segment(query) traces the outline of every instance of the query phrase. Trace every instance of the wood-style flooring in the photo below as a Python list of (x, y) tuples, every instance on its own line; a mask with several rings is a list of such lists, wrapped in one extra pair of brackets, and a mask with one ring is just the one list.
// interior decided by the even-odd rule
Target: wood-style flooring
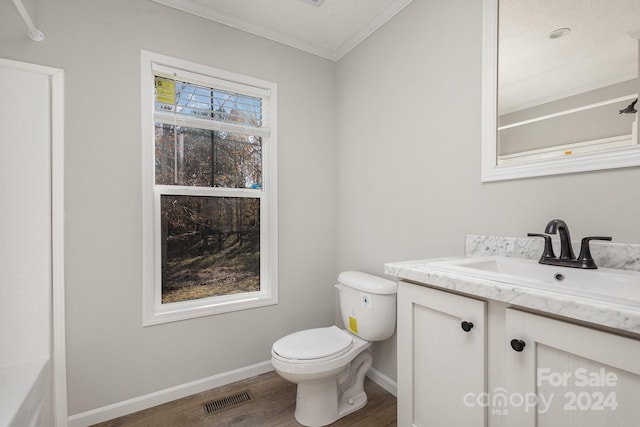
[[(94, 427), (194, 427), (205, 426), (228, 427), (294, 427), (301, 426), (294, 417), (296, 394), (296, 385), (283, 379), (273, 371), (252, 378), (203, 392), (132, 414), (95, 425)], [(396, 398), (366, 377), (364, 386), (369, 400), (365, 407), (335, 422), (330, 426), (349, 427), (387, 427), (396, 426)], [(204, 403), (241, 392), (247, 390), (251, 395), (251, 401), (234, 407), (230, 407), (210, 414), (204, 408)]]

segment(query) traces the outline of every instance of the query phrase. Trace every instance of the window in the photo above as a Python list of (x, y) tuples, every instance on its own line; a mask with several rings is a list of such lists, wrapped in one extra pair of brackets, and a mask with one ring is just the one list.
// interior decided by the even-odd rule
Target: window
[(143, 246), (144, 326), (277, 303), (276, 134), (276, 84), (148, 52), (142, 51), (142, 76)]

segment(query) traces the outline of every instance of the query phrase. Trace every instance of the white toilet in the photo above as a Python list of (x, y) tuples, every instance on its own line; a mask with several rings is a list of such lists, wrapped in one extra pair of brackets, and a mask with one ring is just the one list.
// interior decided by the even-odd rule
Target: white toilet
[(298, 385), (295, 418), (301, 424), (311, 427), (325, 426), (365, 406), (368, 400), (363, 388), (365, 375), (372, 364), (371, 341), (381, 341), (391, 337), (395, 328), (397, 283), (362, 272), (349, 271), (339, 274), (337, 287), (340, 292), (340, 307), (346, 330), (342, 330), (335, 326), (305, 330), (287, 335), (274, 343), (272, 349), (272, 363), (277, 373), (284, 378)]

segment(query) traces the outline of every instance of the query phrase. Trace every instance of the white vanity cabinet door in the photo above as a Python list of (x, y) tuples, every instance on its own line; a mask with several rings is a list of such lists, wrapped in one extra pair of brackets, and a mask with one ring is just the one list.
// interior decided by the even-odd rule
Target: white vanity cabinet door
[[(508, 427), (554, 427), (558, 426), (603, 427), (618, 427), (637, 426), (640, 419), (640, 340), (625, 337), (512, 309), (506, 309), (506, 400), (497, 402), (504, 407)], [(512, 339), (521, 340), (526, 344), (520, 352), (513, 350), (510, 343)], [(537, 407), (530, 406), (537, 401)]]
[[(400, 281), (398, 292), (398, 426), (420, 426), (424, 427), (465, 426), (481, 427), (486, 425), (486, 405), (477, 404), (479, 397), (486, 393), (486, 302)], [(468, 333), (460, 327), (463, 321), (474, 323)]]

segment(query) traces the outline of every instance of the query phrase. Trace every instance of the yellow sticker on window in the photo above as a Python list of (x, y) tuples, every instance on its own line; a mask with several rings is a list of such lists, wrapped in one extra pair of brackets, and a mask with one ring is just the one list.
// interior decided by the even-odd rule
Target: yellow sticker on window
[(356, 334), (358, 333), (357, 320), (356, 318), (350, 316), (349, 319), (349, 329)]
[(157, 102), (174, 105), (175, 101), (175, 81), (161, 77), (155, 76), (156, 100)]

